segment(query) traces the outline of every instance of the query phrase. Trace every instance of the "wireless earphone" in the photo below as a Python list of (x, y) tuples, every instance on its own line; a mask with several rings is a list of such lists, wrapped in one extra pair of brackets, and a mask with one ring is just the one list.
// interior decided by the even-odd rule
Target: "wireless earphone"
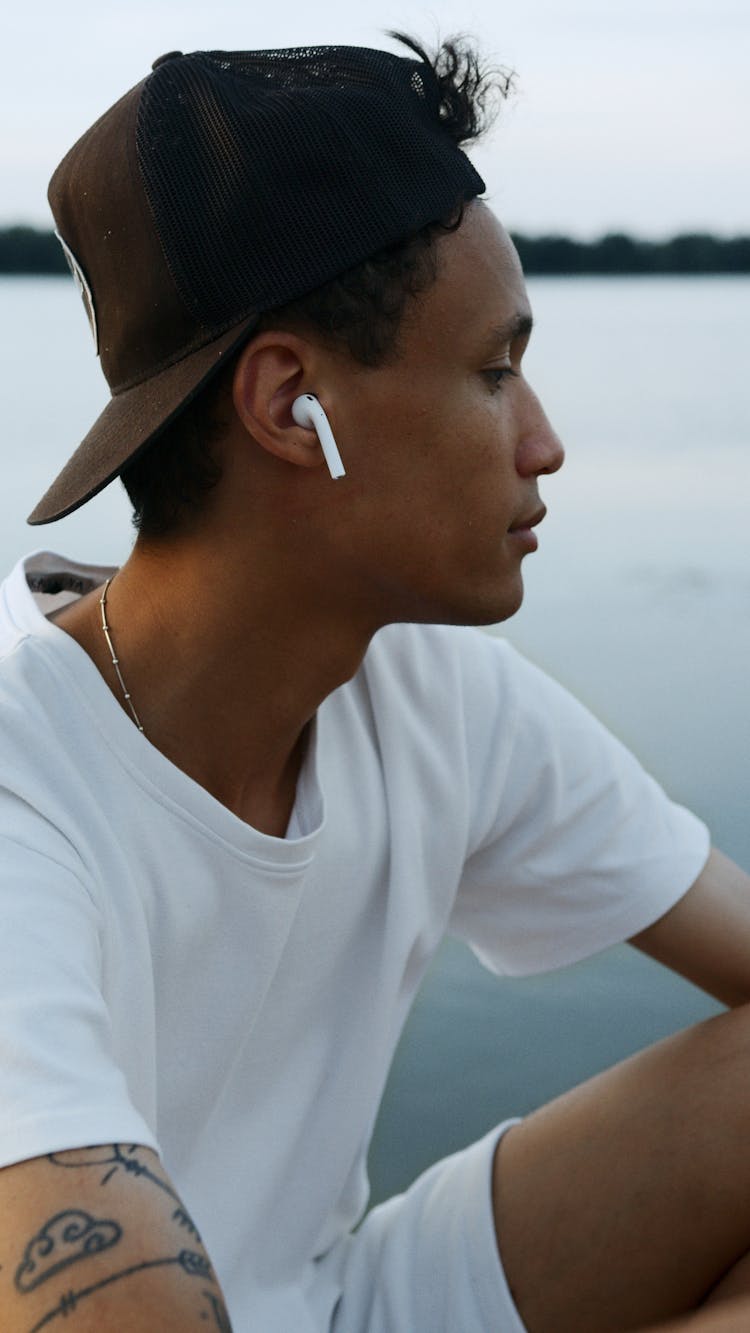
[(345, 470), (326, 413), (315, 396), (309, 393), (305, 393), (294, 400), (292, 407), (292, 415), (295, 422), (301, 426), (314, 429), (317, 433), (332, 480), (345, 476)]

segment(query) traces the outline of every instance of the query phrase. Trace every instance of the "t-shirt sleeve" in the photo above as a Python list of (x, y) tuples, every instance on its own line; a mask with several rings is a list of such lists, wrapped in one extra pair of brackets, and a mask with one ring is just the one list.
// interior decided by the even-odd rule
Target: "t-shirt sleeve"
[(6, 790), (0, 791), (0, 1166), (55, 1151), (108, 1142), (135, 1142), (159, 1149), (151, 1130), (131, 1102), (125, 1078), (114, 1056), (109, 1013), (102, 993), (102, 937), (100, 911), (76, 867), (74, 851), (57, 831), (20, 799)]
[(673, 802), (618, 740), (566, 691), (503, 642), (478, 635), (464, 665), (463, 682), (472, 823), (468, 853), (450, 924), (451, 931), (466, 940), (483, 963), (498, 972), (517, 975), (548, 970), (572, 963), (640, 931), (666, 913), (697, 879), (710, 850), (708, 830), (693, 814)]

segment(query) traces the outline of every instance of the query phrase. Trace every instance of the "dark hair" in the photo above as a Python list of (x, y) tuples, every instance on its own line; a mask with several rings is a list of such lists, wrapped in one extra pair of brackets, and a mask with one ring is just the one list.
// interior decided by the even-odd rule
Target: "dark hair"
[[(326, 340), (346, 349), (353, 359), (364, 366), (374, 367), (398, 356), (398, 335), (407, 300), (426, 290), (437, 278), (436, 238), (460, 226), (465, 202), (458, 199), (450, 214), (382, 250), (299, 299), (261, 315), (251, 335), (277, 324), (308, 327)], [(220, 481), (222, 471), (213, 448), (228, 424), (222, 420), (221, 404), (240, 352), (236, 352), (188, 406), (119, 474), (133, 507), (132, 523), (141, 538), (165, 537), (202, 507), (205, 495)], [(433, 68), (440, 92), (440, 117), (444, 128), (458, 146), (476, 139), (485, 131), (510, 88), (513, 76), (506, 71), (483, 66), (472, 41), (460, 35), (444, 42), (432, 56), (411, 36), (394, 31), (388, 33)]]

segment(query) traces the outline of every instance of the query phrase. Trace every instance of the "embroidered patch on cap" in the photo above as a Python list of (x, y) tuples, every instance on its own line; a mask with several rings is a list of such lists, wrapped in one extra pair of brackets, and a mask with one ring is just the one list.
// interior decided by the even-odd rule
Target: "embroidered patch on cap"
[(95, 351), (98, 356), (99, 348), (98, 329), (92, 292), (85, 275), (77, 259), (58, 231), (55, 229), (55, 234), (62, 248), (67, 262), (81, 296), (88, 319), (94, 341)]

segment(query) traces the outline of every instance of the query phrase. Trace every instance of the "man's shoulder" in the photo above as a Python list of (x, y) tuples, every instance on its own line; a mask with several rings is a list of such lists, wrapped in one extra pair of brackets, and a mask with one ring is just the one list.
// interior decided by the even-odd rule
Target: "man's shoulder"
[(60, 729), (66, 706), (64, 686), (45, 653), (45, 646), (26, 633), (18, 633), (13, 641), (8, 640), (0, 644), (0, 824), (4, 832), (13, 824), (18, 799), (41, 810), (66, 789), (80, 755), (72, 746), (66, 746)]
[(112, 571), (98, 565), (84, 564), (54, 552), (39, 550), (21, 558), (0, 583), (0, 704), (13, 711), (22, 710), (27, 729), (31, 729), (34, 720), (51, 704), (58, 717), (65, 706), (66, 686), (60, 675), (61, 660), (70, 667), (71, 645), (47, 617), (100, 583)]
[(354, 696), (373, 717), (377, 728), (406, 745), (414, 744), (418, 735), (429, 745), (441, 744), (482, 749), (487, 735), (501, 726), (504, 734), (518, 707), (518, 701), (534, 697), (534, 680), (526, 677), (529, 665), (506, 641), (479, 628), (428, 624), (393, 624), (377, 633), (365, 658), (359, 680), (352, 682)]
[(395, 695), (403, 693), (414, 702), (449, 695), (471, 702), (503, 695), (520, 684), (529, 665), (508, 642), (491, 631), (469, 626), (403, 623), (384, 627), (373, 639), (363, 665), (371, 689), (385, 683)]
[(39, 795), (62, 784), (80, 756), (80, 736), (72, 745), (67, 720), (70, 710), (71, 681), (53, 646), (55, 635), (67, 646), (60, 632), (45, 619), (46, 599), (59, 597), (66, 564), (64, 558), (45, 552), (21, 560), (0, 585), (0, 789), (4, 800), (16, 793), (30, 800), (32, 792)]
[(384, 627), (373, 638), (365, 660), (367, 664), (391, 661), (419, 664), (424, 669), (438, 672), (451, 664), (472, 663), (478, 660), (500, 662), (513, 655), (513, 650), (507, 642), (495, 634), (493, 630), (470, 626), (427, 623), (396, 623)]
[(101, 584), (115, 572), (113, 567), (81, 562), (56, 552), (45, 550), (38, 550), (21, 557), (0, 582), (0, 648), (9, 635), (24, 631), (32, 634), (40, 632), (44, 625), (46, 616)]

